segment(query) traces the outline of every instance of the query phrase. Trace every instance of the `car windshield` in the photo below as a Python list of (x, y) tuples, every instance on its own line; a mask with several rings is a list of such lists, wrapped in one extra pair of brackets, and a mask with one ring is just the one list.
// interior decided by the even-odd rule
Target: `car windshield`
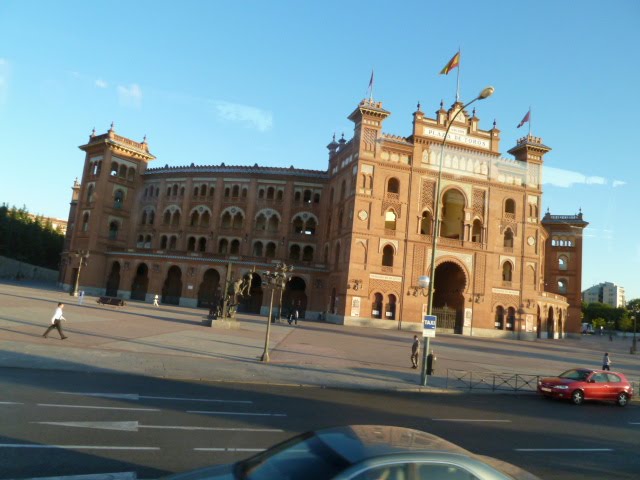
[(572, 369), (574, 370), (570, 370), (566, 371), (559, 375), (559, 378), (569, 379), (576, 380), (586, 380), (589, 375), (591, 372), (587, 370), (578, 370)]
[(294, 479), (319, 480), (333, 477), (351, 465), (348, 461), (327, 445), (318, 437), (311, 433), (293, 438), (247, 460), (238, 464), (234, 472), (237, 478), (245, 480), (261, 480), (276, 479), (283, 480)]

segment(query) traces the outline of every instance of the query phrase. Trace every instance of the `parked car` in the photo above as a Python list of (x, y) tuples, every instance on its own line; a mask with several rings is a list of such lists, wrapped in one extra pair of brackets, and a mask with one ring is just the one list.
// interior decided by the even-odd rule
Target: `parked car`
[(328, 479), (343, 480), (463, 480), (473, 479), (480, 480), (539, 480), (537, 477), (515, 466), (490, 457), (478, 456), (437, 436), (417, 430), (399, 427), (366, 425), (337, 427), (304, 433), (272, 447), (246, 460), (233, 464), (205, 468), (168, 477), (174, 480), (244, 480), (324, 480)]
[(620, 406), (626, 406), (634, 394), (632, 386), (625, 376), (618, 372), (576, 368), (564, 372), (556, 377), (542, 378), (538, 381), (537, 392), (546, 397), (564, 399), (570, 399), (574, 404), (579, 405), (588, 400), (614, 401)]

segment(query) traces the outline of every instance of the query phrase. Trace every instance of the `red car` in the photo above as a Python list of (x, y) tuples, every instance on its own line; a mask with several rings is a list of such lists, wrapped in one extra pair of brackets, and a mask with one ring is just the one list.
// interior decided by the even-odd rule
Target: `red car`
[(537, 392), (549, 398), (569, 399), (576, 405), (582, 404), (584, 400), (614, 401), (620, 406), (626, 406), (634, 394), (633, 387), (623, 374), (616, 372), (578, 368), (566, 371), (556, 377), (542, 378), (538, 380)]

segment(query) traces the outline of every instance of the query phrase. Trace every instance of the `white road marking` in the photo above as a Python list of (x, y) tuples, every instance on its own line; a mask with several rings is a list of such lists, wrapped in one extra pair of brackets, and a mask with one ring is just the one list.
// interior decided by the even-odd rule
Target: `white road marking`
[(118, 394), (104, 393), (82, 392), (55, 392), (59, 394), (84, 396), (99, 397), (119, 399), (139, 401), (141, 399), (173, 400), (178, 401), (208, 402), (211, 403), (226, 403), (249, 404), (253, 404), (253, 401), (249, 400), (230, 400), (218, 399), (196, 398), (175, 397), (153, 396), (148, 396), (136, 394)]
[(520, 449), (514, 449), (515, 451), (524, 452), (609, 452), (614, 451), (614, 449), (606, 448), (544, 448), (535, 449), (529, 448), (522, 448)]
[(212, 427), (203, 427), (181, 426), (161, 426), (143, 425), (139, 425), (139, 428), (154, 429), (164, 429), (185, 430), (194, 431), (192, 430), (209, 431), (227, 431), (250, 432), (267, 432), (272, 433), (285, 432), (281, 429), (253, 428), (234, 428)]
[(124, 446), (106, 446), (84, 445), (48, 445), (26, 444), (0, 444), (0, 448), (16, 448), (39, 449), (79, 449), (84, 450), (88, 449), (95, 450), (160, 450), (160, 447), (146, 447)]
[(131, 431), (138, 432), (138, 421), (123, 421), (119, 422), (115, 421), (110, 422), (30, 422), (32, 423), (56, 426), (87, 428), (106, 430)]
[(93, 406), (72, 405), (56, 404), (37, 404), (37, 406), (46, 407), (72, 408), (98, 409), (103, 410), (113, 410), (136, 411), (150, 411), (157, 412), (161, 411), (160, 409), (140, 408), (133, 408), (115, 407)]
[(190, 410), (186, 413), (203, 414), (226, 415), (249, 416), (265, 416), (284, 417), (288, 414), (278, 413), (264, 413), (242, 412), (234, 412), (212, 411), (192, 411)]
[(261, 452), (267, 450), (263, 448), (194, 448), (194, 451), (198, 451), (209, 452), (213, 451), (216, 452)]
[(634, 425), (640, 425), (640, 422), (629, 422), (629, 424)]
[(285, 431), (281, 429), (255, 428), (236, 428), (214, 427), (188, 426), (152, 425), (142, 425), (135, 421), (128, 421), (94, 422), (31, 422), (29, 423), (55, 426), (66, 427), (91, 428), (95, 429), (125, 431), (137, 432), (141, 429), (160, 429), (175, 430), (198, 431), (224, 431), (247, 432), (258, 432), (279, 433)]
[(20, 402), (2, 401), (0, 401), (0, 404), (5, 405), (21, 405), (24, 403)]
[(479, 422), (500, 423), (511, 423), (511, 420), (493, 419), (459, 419), (447, 418), (443, 418), (441, 419), (431, 419), (434, 421), (458, 422)]

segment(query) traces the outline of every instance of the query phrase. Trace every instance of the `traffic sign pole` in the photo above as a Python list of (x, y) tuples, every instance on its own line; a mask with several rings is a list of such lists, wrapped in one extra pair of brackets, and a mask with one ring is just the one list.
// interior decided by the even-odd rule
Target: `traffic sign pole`
[(427, 357), (430, 350), (430, 339), (436, 335), (437, 316), (432, 315), (423, 315), (423, 339), (427, 340), (423, 347), (422, 363), (421, 374), (421, 385), (426, 387), (427, 383)]

